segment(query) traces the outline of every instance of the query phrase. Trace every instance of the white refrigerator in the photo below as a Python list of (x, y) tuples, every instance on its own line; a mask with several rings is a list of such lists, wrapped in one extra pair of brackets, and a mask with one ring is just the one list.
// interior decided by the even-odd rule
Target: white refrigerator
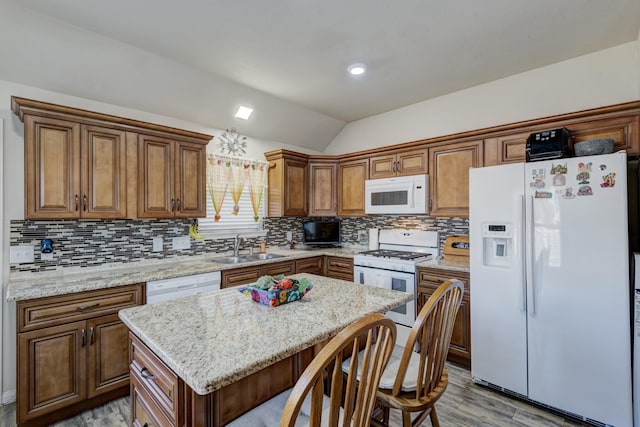
[(471, 319), (472, 376), (474, 381), (501, 389), (597, 423), (626, 427), (632, 425), (632, 394), (630, 298), (627, 211), (626, 152), (606, 155), (572, 158), (471, 169), (469, 176), (470, 209)]

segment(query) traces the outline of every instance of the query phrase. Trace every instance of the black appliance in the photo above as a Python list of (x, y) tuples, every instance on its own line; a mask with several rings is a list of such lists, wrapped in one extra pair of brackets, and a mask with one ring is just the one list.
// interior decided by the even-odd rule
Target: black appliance
[(307, 221), (303, 223), (303, 244), (307, 245), (328, 246), (339, 246), (341, 242), (341, 225), (340, 220), (336, 219), (335, 220)]
[(526, 161), (530, 162), (568, 157), (573, 157), (573, 146), (570, 131), (564, 127), (555, 129), (536, 132), (529, 135), (526, 142)]

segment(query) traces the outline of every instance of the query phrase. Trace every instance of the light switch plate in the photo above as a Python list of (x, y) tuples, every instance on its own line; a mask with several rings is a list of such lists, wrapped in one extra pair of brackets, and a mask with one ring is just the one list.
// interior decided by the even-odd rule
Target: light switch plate
[(289, 241), (293, 240), (292, 239), (292, 233), (291, 231), (287, 231), (286, 234), (286, 239)]
[(20, 245), (16, 246), (10, 246), (10, 263), (34, 263), (34, 247), (29, 245)]
[(152, 242), (153, 240), (152, 247), (152, 251), (155, 252), (162, 252), (163, 250), (163, 238), (161, 237), (153, 237)]
[(172, 248), (173, 250), (177, 250), (190, 249), (190, 245), (191, 243), (189, 234), (185, 236), (177, 237), (173, 237), (172, 240)]

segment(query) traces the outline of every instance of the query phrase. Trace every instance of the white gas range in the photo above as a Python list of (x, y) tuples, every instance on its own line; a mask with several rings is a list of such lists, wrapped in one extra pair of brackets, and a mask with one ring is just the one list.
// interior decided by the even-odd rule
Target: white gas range
[(412, 293), (414, 297), (412, 301), (392, 311), (385, 314), (400, 325), (411, 327), (416, 319), (415, 299), (416, 293), (416, 263), (437, 257), (439, 244), (438, 232), (431, 231), (396, 229), (379, 230), (379, 249), (363, 252), (354, 256), (354, 281), (359, 284), (375, 286)]

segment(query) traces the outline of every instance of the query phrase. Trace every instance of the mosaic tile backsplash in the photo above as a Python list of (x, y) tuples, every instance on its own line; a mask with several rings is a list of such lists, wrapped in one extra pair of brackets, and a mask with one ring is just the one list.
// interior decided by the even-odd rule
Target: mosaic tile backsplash
[[(187, 250), (171, 250), (171, 238), (187, 235), (191, 220), (132, 220), (32, 221), (12, 220), (10, 226), (10, 245), (30, 245), (34, 247), (34, 263), (10, 264), (10, 272), (38, 272), (70, 267), (89, 267), (112, 263), (123, 263), (139, 261), (143, 259), (159, 259), (181, 255), (191, 256), (227, 252), (233, 249), (233, 239), (208, 239), (203, 241), (191, 240), (191, 248)], [(468, 234), (468, 218), (445, 218), (422, 216), (397, 216), (375, 215), (375, 216), (342, 218), (342, 239), (345, 244), (367, 244), (368, 228), (401, 228), (440, 231), (441, 249), (447, 236), (453, 234)], [(241, 244), (241, 248), (258, 247), (261, 240), (266, 240), (268, 246), (287, 246), (286, 231), (292, 231), (294, 242), (302, 242), (302, 223), (312, 218), (302, 217), (280, 217), (264, 219), (264, 226), (267, 231), (266, 238), (248, 238)], [(54, 259), (50, 261), (40, 260), (39, 247), (43, 238), (53, 239)], [(152, 237), (163, 237), (163, 252), (152, 252)]]

